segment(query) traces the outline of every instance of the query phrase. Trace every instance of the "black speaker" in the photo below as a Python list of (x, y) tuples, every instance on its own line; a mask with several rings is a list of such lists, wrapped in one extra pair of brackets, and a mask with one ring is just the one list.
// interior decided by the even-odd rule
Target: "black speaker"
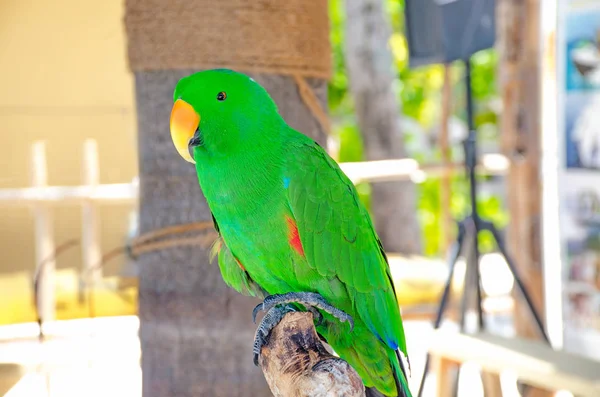
[(406, 32), (409, 54), (409, 64), (410, 68), (431, 64), (448, 63), (458, 60), (466, 60), (474, 53), (494, 46), (495, 40), (495, 0), (405, 0), (405, 20)]

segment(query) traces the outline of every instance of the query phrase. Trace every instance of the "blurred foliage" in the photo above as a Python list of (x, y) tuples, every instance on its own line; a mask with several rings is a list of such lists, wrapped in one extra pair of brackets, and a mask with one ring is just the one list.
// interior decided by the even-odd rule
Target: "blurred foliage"
[[(404, 0), (384, 0), (393, 32), (389, 41), (398, 75), (395, 86), (401, 108), (398, 113), (414, 120), (422, 127), (422, 131), (404, 131), (406, 144), (417, 139), (415, 134), (436, 131), (439, 127), (444, 69), (442, 65), (432, 65), (410, 70), (408, 63), (408, 50), (404, 30)], [(344, 25), (345, 13), (343, 0), (329, 0), (331, 23), (331, 36), (334, 64), (334, 73), (329, 85), (329, 106), (339, 144), (338, 161), (343, 162), (364, 160), (361, 136), (355, 120), (344, 59)], [(498, 101), (496, 81), (497, 54), (491, 49), (475, 54), (472, 59), (472, 83), (476, 126), (480, 142), (497, 142), (497, 112), (493, 107)], [(430, 178), (416, 185), (418, 197), (418, 215), (423, 234), (424, 254), (430, 256), (443, 254), (441, 237), (442, 212), (440, 194), (441, 184), (439, 178)], [(469, 192), (464, 173), (460, 172), (452, 177), (451, 215), (457, 220), (469, 213)], [(451, 66), (452, 94), (452, 114), (466, 124), (463, 66), (457, 62)], [(478, 208), (483, 216), (493, 221), (500, 227), (506, 226), (507, 216), (500, 198), (481, 191), (478, 197)], [(434, 144), (431, 150), (413, 151), (410, 156), (423, 163), (438, 163), (442, 160), (439, 148)], [(370, 208), (370, 192), (368, 183), (357, 186), (362, 201)], [(488, 252), (494, 248), (492, 238), (482, 233), (480, 237), (482, 252)], [(452, 147), (453, 161), (461, 161), (462, 146)]]

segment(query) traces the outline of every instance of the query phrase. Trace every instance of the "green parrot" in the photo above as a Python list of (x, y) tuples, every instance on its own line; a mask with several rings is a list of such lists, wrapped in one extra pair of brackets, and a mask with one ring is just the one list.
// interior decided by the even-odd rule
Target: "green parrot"
[(359, 373), (370, 395), (411, 397), (400, 351), (408, 359), (403, 325), (386, 255), (368, 213), (359, 200), (354, 185), (329, 155), (313, 140), (287, 125), (267, 91), (248, 75), (226, 69), (214, 69), (192, 74), (181, 79), (175, 87), (170, 122), (171, 139), (180, 156), (195, 165), (200, 186), (206, 198), (219, 237), (212, 250), (226, 284), (243, 294), (264, 299), (252, 312), (267, 311), (258, 329), (254, 346), (255, 364), (269, 332), (288, 311), (309, 310), (314, 313), (317, 333), (346, 361)]

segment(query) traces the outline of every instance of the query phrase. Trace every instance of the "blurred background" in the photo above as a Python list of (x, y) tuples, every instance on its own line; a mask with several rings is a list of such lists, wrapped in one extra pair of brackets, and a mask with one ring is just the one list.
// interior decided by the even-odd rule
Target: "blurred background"
[[(0, 2), (0, 148), (0, 293), (0, 395), (12, 396), (245, 396), (270, 395), (259, 368), (252, 367), (251, 346), (255, 326), (249, 321), (253, 301), (225, 288), (215, 264), (209, 265), (207, 251), (215, 233), (193, 171), (180, 160), (170, 141), (168, 123), (173, 88), (178, 79), (196, 70), (227, 66), (250, 74), (272, 94), (287, 122), (323, 144), (355, 183), (387, 251), (405, 324), (412, 367), (411, 388), (417, 396), (428, 351), (435, 359), (423, 395), (451, 395), (455, 382), (446, 376), (460, 366), (459, 396), (578, 395), (600, 395), (600, 281), (598, 218), (600, 131), (600, 1), (471, 0), (469, 11), (492, 3), (494, 45), (476, 52), (470, 59), (474, 118), (477, 140), (478, 213), (499, 228), (545, 327), (552, 348), (543, 342), (490, 232), (479, 235), (481, 281), (486, 330), (503, 340), (451, 339), (471, 334), (474, 310), (466, 310), (466, 326), (459, 330), (467, 254), (458, 259), (442, 334), (432, 328), (449, 270), (447, 256), (457, 237), (456, 222), (471, 213), (462, 142), (469, 133), (464, 63), (435, 60), (420, 66), (411, 63), (408, 35), (440, 35), (439, 26), (416, 19), (418, 1), (409, 15), (406, 0), (214, 1), (121, 0), (98, 3), (58, 0), (53, 2), (4, 0)], [(526, 359), (534, 360), (541, 373), (527, 373)], [(444, 24), (468, 24), (468, 14)], [(425, 8), (442, 6), (431, 0)]]

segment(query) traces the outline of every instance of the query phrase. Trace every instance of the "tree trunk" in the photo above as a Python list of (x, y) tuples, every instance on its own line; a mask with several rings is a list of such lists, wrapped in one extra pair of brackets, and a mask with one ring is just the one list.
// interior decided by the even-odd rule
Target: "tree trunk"
[[(362, 134), (367, 160), (377, 160), (406, 157), (399, 116), (399, 104), (393, 89), (395, 77), (393, 59), (388, 46), (391, 30), (383, 6), (383, 0), (346, 0), (345, 55), (351, 90), (354, 100), (358, 124)], [(373, 207), (372, 211), (376, 228), (386, 250), (408, 254), (421, 253), (421, 234), (416, 215), (415, 189), (412, 182), (381, 182), (372, 184)]]
[[(503, 0), (498, 3), (499, 18), (500, 88), (503, 101), (503, 111), (501, 120), (502, 148), (504, 153), (510, 161), (510, 168), (507, 177), (508, 205), (511, 219), (508, 231), (509, 248), (530, 291), (539, 313), (543, 318), (543, 296), (540, 227), (541, 193), (540, 166), (540, 139), (539, 118), (540, 98), (539, 79), (540, 73), (539, 0), (520, 1), (512, 0)], [(538, 337), (532, 318), (522, 306), (518, 311), (515, 319), (519, 334)], [(520, 296), (516, 296), (520, 303)]]
[[(540, 70), (540, 7), (539, 0), (500, 0), (497, 5), (500, 88), (503, 104), (503, 110), (501, 120), (501, 140), (503, 152), (510, 161), (510, 167), (507, 177), (508, 204), (510, 217), (508, 232), (508, 247), (539, 314), (543, 319), (544, 313), (540, 228), (541, 205), (540, 154), (540, 89), (539, 84)], [(515, 290), (514, 297), (516, 303), (514, 317), (517, 334), (521, 336), (539, 338), (534, 321), (519, 292)], [(549, 396), (553, 393), (540, 389), (533, 389), (527, 395), (533, 397)]]
[[(224, 285), (217, 264), (209, 265), (207, 249), (200, 247), (182, 247), (146, 254), (140, 257), (139, 308), (144, 397), (175, 396), (269, 396), (270, 392), (260, 370), (252, 364), (252, 345), (255, 327), (251, 320), (251, 309), (258, 301), (242, 296)], [(138, 118), (140, 171), (140, 234), (167, 226), (212, 219), (199, 187), (194, 167), (179, 158), (169, 137), (169, 121), (173, 89), (180, 78), (193, 71), (167, 71), (136, 72), (135, 77)], [(253, 75), (271, 93), (278, 105), (282, 114), (292, 126), (314, 137), (323, 145), (325, 135), (300, 98), (293, 78), (273, 75)], [(324, 105), (326, 98), (326, 83), (321, 80), (309, 81)]]
[[(195, 0), (187, 1), (126, 0), (125, 26), (127, 31), (129, 67), (134, 71), (138, 123), (140, 189), (140, 233), (144, 234), (170, 226), (211, 220), (211, 215), (201, 191), (194, 167), (180, 158), (172, 143), (169, 131), (170, 112), (173, 104), (173, 91), (179, 79), (204, 68), (230, 68), (242, 72), (254, 71), (253, 77), (269, 91), (283, 116), (291, 126), (325, 144), (325, 133), (299, 93), (296, 77), (315, 76), (320, 79), (306, 79), (322, 107), (326, 109), (327, 84), (325, 80), (330, 74), (330, 53), (327, 5), (319, 0), (288, 0), (259, 2)], [(256, 326), (252, 322), (252, 307), (259, 302), (239, 294), (224, 284), (217, 263), (208, 264), (208, 248), (197, 246), (165, 249), (139, 256), (139, 299), (140, 336), (142, 353), (143, 397), (194, 396), (258, 397), (272, 395), (260, 369), (253, 364), (252, 348)]]

